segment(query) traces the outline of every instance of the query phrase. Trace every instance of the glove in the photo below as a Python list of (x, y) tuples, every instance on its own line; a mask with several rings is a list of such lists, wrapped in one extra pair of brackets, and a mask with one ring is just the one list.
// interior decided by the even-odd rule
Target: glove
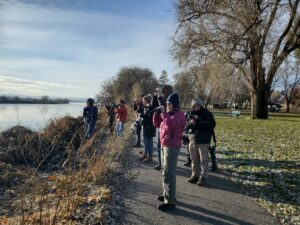
[(154, 109), (154, 111), (158, 113), (162, 113), (165, 112), (165, 107), (164, 106), (160, 106)]

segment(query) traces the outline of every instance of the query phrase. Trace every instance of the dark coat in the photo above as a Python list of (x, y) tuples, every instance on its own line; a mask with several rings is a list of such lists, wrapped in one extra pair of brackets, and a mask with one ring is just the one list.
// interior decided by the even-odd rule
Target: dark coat
[(156, 129), (153, 124), (152, 121), (152, 119), (154, 111), (153, 112), (154, 108), (155, 107), (152, 106), (148, 107), (144, 107), (143, 113), (140, 114), (143, 119), (142, 125), (143, 127), (143, 133), (144, 137), (146, 137), (150, 138), (155, 137), (156, 133)]
[(206, 109), (205, 108), (201, 108), (200, 110), (195, 112), (191, 112), (190, 118), (194, 116), (197, 117), (196, 122), (195, 126), (190, 124), (187, 126), (188, 133), (193, 134), (195, 134), (195, 140), (196, 144), (209, 144), (216, 124), (213, 114)]
[(83, 111), (83, 117), (86, 124), (96, 123), (97, 118), (98, 114), (98, 108), (95, 106), (91, 106), (89, 107), (85, 107)]

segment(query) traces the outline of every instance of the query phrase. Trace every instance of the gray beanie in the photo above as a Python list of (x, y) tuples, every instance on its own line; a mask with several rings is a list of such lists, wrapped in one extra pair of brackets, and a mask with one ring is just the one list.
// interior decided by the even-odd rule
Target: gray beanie
[(145, 102), (150, 103), (151, 103), (152, 99), (152, 95), (150, 94), (149, 94), (145, 96), (144, 95), (143, 99)]
[(203, 107), (204, 107), (204, 104), (202, 99), (198, 98), (194, 98), (191, 102), (191, 108), (196, 105)]

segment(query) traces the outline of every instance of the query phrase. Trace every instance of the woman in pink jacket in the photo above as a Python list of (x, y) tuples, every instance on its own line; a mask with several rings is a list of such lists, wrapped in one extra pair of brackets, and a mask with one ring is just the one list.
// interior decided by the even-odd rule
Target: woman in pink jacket
[(176, 172), (177, 160), (182, 144), (182, 136), (184, 129), (186, 120), (184, 113), (180, 110), (179, 105), (179, 97), (177, 93), (173, 93), (168, 97), (167, 101), (166, 112), (164, 106), (160, 106), (153, 116), (153, 122), (155, 126), (160, 126), (160, 139), (162, 148), (161, 151), (162, 169), (162, 173), (163, 195), (159, 196), (157, 199), (164, 202), (158, 206), (158, 210), (165, 211), (175, 209), (176, 191)]

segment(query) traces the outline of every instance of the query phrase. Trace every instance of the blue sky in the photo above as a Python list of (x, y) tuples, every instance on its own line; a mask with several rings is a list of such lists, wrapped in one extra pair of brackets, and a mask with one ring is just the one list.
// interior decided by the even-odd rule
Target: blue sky
[(175, 63), (171, 61), (171, 57), (169, 53), (170, 45), (170, 40), (175, 28), (175, 13), (173, 0), (30, 0), (0, 0), (0, 94), (11, 94), (37, 96), (46, 95), (57, 97), (84, 97), (95, 96), (102, 82), (112, 77), (124, 66), (138, 66), (150, 68), (158, 77), (164, 68), (170, 75), (174, 73), (176, 69)]

